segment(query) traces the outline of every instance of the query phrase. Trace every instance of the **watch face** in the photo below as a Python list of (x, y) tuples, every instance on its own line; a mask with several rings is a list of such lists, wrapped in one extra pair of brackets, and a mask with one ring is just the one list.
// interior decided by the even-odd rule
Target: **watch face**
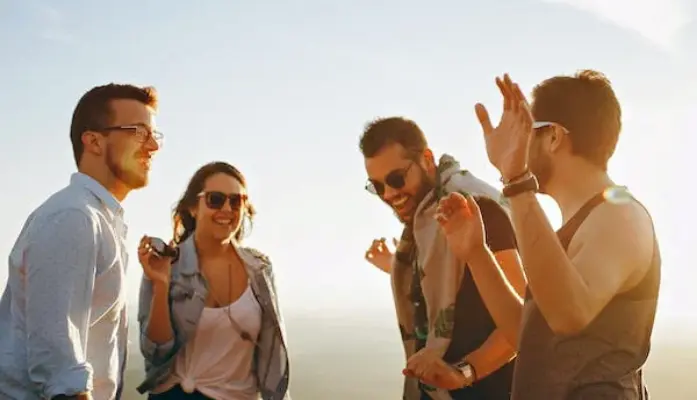
[(466, 364), (464, 366), (460, 367), (460, 370), (465, 377), (465, 378), (470, 379), (472, 379), (474, 376), (473, 370), (471, 366), (472, 365)]

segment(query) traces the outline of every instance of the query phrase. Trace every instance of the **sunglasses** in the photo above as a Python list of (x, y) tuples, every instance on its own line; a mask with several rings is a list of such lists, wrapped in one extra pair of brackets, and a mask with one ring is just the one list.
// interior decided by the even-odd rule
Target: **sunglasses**
[(539, 132), (541, 128), (552, 127), (559, 127), (564, 133), (568, 133), (568, 130), (563, 126), (559, 124), (554, 122), (544, 121), (534, 121), (532, 127), (533, 129)]
[(380, 196), (384, 195), (386, 185), (396, 190), (398, 190), (404, 187), (406, 183), (406, 176), (414, 163), (413, 160), (409, 165), (404, 168), (392, 171), (384, 179), (384, 183), (376, 180), (369, 180), (365, 187), (368, 192)]
[(203, 197), (207, 206), (211, 209), (215, 210), (219, 210), (223, 208), (227, 201), (228, 202), (232, 210), (236, 210), (240, 209), (242, 205), (247, 199), (247, 195), (238, 193), (227, 194), (222, 192), (215, 191), (203, 192), (198, 195)]

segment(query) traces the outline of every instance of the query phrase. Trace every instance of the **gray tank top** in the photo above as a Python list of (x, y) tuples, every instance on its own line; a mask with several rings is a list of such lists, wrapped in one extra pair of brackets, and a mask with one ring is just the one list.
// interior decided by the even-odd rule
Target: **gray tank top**
[[(592, 323), (580, 334), (568, 337), (555, 336), (546, 322), (529, 290), (526, 295), (516, 368), (514, 374), (512, 400), (587, 400), (620, 399), (643, 400), (648, 399), (648, 392), (643, 382), (642, 369), (649, 353), (651, 335), (654, 323), (660, 279), (660, 252), (654, 235), (654, 253), (652, 264), (643, 280), (633, 288), (615, 296)], [(594, 208), (605, 201), (601, 192), (587, 202), (556, 234), (566, 250), (575, 233)]]

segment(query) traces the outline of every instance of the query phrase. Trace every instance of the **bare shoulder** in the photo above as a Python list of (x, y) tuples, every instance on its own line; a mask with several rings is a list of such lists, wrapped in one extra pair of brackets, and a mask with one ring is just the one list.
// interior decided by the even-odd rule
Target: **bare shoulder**
[(615, 265), (626, 266), (630, 281), (635, 276), (643, 276), (645, 272), (650, 266), (654, 250), (654, 226), (651, 217), (645, 207), (635, 200), (619, 203), (605, 202), (597, 206), (580, 227), (569, 247), (569, 255), (573, 258), (582, 257), (587, 259), (589, 254), (595, 254), (593, 258), (604, 258)]

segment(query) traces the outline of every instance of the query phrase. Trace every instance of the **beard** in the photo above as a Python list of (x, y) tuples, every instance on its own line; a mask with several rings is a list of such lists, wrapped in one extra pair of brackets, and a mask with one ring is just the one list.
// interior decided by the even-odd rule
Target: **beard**
[(114, 154), (114, 147), (108, 146), (106, 154), (106, 163), (107, 167), (114, 177), (125, 184), (127, 186), (132, 189), (138, 189), (147, 185), (148, 181), (147, 172), (143, 174), (135, 169), (140, 168), (135, 165), (129, 167), (124, 165), (130, 164), (122, 159), (125, 157), (119, 157)]
[(414, 195), (410, 195), (411, 199), (410, 199), (414, 204), (409, 216), (405, 217), (400, 216), (398, 212), (389, 204), (388, 205), (392, 209), (394, 214), (401, 223), (406, 224), (412, 221), (418, 207), (422, 201), (426, 196), (435, 186), (435, 180), (430, 178), (426, 172), (421, 166), (417, 164), (416, 166), (420, 172), (421, 185)]

